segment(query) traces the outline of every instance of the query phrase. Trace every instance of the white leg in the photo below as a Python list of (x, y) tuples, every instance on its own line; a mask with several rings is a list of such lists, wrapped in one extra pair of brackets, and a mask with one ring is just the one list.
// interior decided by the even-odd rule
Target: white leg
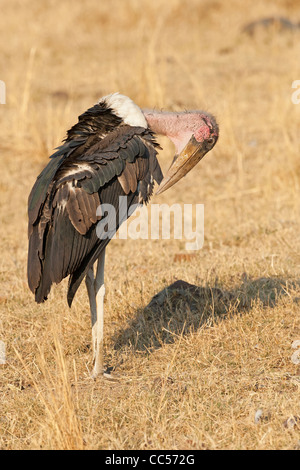
[(103, 373), (103, 336), (104, 314), (104, 299), (105, 293), (104, 278), (105, 250), (103, 250), (98, 260), (96, 276), (94, 283), (94, 288), (96, 308), (96, 317), (92, 316), (95, 321), (92, 324), (92, 331), (94, 350), (94, 366), (93, 370), (92, 375), (95, 379), (100, 373)]
[(97, 310), (96, 299), (94, 283), (95, 283), (94, 273), (94, 269), (92, 267), (88, 272), (86, 276), (86, 285), (88, 293), (89, 299), (91, 316), (92, 332), (92, 337), (93, 357), (93, 361), (95, 361), (96, 351), (96, 340), (95, 329), (92, 327), (96, 324), (97, 320)]

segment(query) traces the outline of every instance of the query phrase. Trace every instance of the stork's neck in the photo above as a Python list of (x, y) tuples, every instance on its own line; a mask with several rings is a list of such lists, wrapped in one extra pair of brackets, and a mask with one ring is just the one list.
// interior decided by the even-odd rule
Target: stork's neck
[(169, 137), (175, 145), (177, 154), (183, 149), (193, 133), (203, 124), (203, 116), (207, 117), (207, 115), (201, 111), (181, 112), (182, 113), (170, 112), (164, 112), (143, 110), (144, 115), (151, 130), (155, 133)]

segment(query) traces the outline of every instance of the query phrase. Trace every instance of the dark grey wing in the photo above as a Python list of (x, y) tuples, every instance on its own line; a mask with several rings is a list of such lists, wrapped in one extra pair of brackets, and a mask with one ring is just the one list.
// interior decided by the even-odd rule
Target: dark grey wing
[[(81, 153), (72, 154), (63, 160), (47, 187), (46, 196), (42, 202), (35, 194), (34, 187), (30, 201), (38, 201), (39, 207), (32, 203), (30, 208), (29, 231), (28, 278), (29, 286), (34, 293), (37, 302), (43, 302), (49, 293), (52, 283), (57, 283), (70, 274), (68, 297), (68, 302), (71, 303), (76, 292), (89, 267), (94, 263), (111, 238), (99, 239), (96, 230), (97, 224), (101, 217), (101, 210), (97, 212), (97, 207), (101, 204), (112, 204), (116, 209), (116, 231), (119, 227), (119, 196), (126, 196), (127, 209), (136, 202), (147, 202), (153, 191), (154, 180), (160, 183), (162, 175), (156, 156), (156, 145), (150, 130), (128, 126), (122, 126), (102, 140)], [(46, 169), (44, 175), (49, 175), (50, 170)]]

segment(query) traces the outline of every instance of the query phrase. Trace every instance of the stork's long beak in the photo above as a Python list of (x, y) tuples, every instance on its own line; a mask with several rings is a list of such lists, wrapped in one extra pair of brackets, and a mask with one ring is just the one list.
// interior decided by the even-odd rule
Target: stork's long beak
[(171, 187), (176, 183), (192, 169), (204, 156), (215, 144), (217, 140), (217, 136), (210, 136), (210, 138), (203, 141), (204, 142), (198, 142), (193, 135), (185, 147), (180, 153), (173, 161), (167, 173), (163, 179), (156, 193), (156, 194), (160, 194)]

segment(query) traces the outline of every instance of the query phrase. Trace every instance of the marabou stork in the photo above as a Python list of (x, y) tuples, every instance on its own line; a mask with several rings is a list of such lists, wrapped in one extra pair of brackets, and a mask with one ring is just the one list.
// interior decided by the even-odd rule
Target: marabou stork
[[(157, 193), (161, 193), (181, 179), (215, 144), (218, 138), (218, 127), (213, 116), (201, 111), (194, 111), (178, 113), (143, 111), (129, 98), (118, 93), (114, 93), (101, 98), (98, 103), (79, 116), (78, 122), (69, 130), (63, 143), (51, 157), (50, 161), (38, 177), (29, 196), (28, 208), (29, 224), (28, 283), (37, 303), (45, 302), (53, 283), (58, 283), (69, 275), (67, 300), (70, 307), (76, 292), (84, 277), (89, 297), (92, 326), (93, 364), (93, 378), (103, 372), (103, 356), (102, 352), (103, 332), (104, 271), (105, 249), (110, 238), (100, 239), (97, 235), (96, 226), (101, 217), (101, 204), (110, 204), (114, 206), (118, 215), (119, 196), (127, 196), (127, 218), (130, 207), (137, 203), (147, 203), (153, 191), (154, 180), (160, 185)], [(164, 179), (157, 158), (157, 150), (159, 146), (155, 140), (155, 133), (168, 136), (175, 143), (176, 155)], [(93, 267), (98, 262), (95, 276)]]

